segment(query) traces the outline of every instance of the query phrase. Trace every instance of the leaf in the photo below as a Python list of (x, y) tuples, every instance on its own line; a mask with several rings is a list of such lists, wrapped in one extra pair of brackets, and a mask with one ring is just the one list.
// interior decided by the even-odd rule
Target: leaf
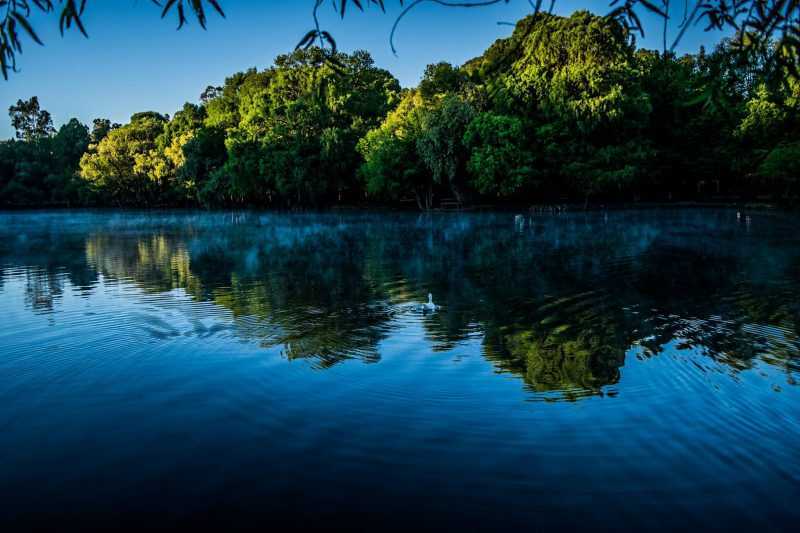
[(325, 31), (322, 31), (321, 34), (322, 38), (327, 41), (331, 45), (331, 49), (334, 54), (335, 54), (337, 50), (337, 46), (335, 41), (334, 39), (329, 32)]
[(180, 2), (177, 7), (179, 18), (179, 19), (178, 29), (181, 29), (184, 25), (186, 23), (186, 19), (183, 4), (184, 3)]
[(85, 37), (89, 37), (80, 19), (79, 12), (75, 5), (75, 0), (68, 0), (60, 15), (59, 24), (60, 31), (63, 35), (65, 29), (71, 29), (73, 21), (80, 31)]
[(296, 46), (295, 49), (306, 48), (310, 47), (313, 43), (317, 35), (317, 30), (315, 29), (309, 31), (300, 41)]
[(40, 39), (26, 18), (21, 14), (15, 11), (11, 13), (12, 16), (17, 22), (36, 43), (40, 45), (44, 44)]
[(161, 17), (163, 18), (167, 15), (169, 11), (177, 1), (178, 0), (168, 0), (165, 5), (162, 11)]
[(208, 0), (209, 3), (221, 17), (226, 18), (225, 14), (217, 0)]
[(639, 0), (640, 3), (647, 9), (652, 12), (656, 13), (664, 18), (668, 17), (666, 13), (660, 8), (656, 6), (647, 0)]

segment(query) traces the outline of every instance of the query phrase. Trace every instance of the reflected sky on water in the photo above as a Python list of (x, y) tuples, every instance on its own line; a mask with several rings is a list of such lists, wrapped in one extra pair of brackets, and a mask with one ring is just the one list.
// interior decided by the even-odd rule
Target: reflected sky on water
[[(304, 528), (348, 520), (368, 509), (362, 527), (403, 524), (493, 526), (598, 524), (650, 528), (783, 524), (799, 516), (788, 502), (799, 495), (798, 424), (800, 359), (800, 218), (786, 213), (690, 209), (541, 213), (515, 220), (515, 214), (302, 214), (154, 212), (25, 212), (0, 214), (0, 414), (1, 492), (14, 505), (0, 514), (24, 524), (91, 510), (98, 525), (106, 522), (100, 508), (146, 522), (154, 516), (168, 524), (217, 519), (236, 526), (265, 519)], [(439, 309), (423, 313), (429, 292)]]

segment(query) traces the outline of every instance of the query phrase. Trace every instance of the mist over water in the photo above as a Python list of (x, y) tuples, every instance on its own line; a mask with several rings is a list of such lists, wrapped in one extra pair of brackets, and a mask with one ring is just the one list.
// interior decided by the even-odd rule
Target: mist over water
[[(800, 386), (800, 217), (783, 213), (688, 209), (539, 214), (515, 220), (514, 214), (300, 214), (157, 212), (24, 212), (0, 214), (0, 497), (0, 524), (23, 526), (59, 523), (100, 527), (120, 523), (297, 529), (335, 526), (431, 528), (564, 527), (675, 529), (786, 528), (800, 517)], [(438, 309), (425, 311), (429, 292)]]

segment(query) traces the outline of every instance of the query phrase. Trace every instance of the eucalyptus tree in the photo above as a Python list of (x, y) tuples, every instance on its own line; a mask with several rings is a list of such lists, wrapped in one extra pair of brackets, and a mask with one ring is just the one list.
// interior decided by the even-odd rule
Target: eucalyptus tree
[(48, 111), (41, 109), (37, 95), (27, 100), (18, 100), (16, 104), (9, 107), (9, 115), (12, 121), (12, 125), (16, 131), (16, 138), (20, 140), (31, 142), (52, 136), (55, 132), (51, 115)]
[(17, 140), (0, 141), (0, 204), (22, 206), (82, 203), (85, 199), (86, 187), (76, 175), (77, 164), (89, 145), (89, 128), (73, 117), (57, 130), (53, 127), (51, 115), (41, 108), (35, 96), (26, 101), (21, 100), (9, 108), (12, 124), (17, 130)]

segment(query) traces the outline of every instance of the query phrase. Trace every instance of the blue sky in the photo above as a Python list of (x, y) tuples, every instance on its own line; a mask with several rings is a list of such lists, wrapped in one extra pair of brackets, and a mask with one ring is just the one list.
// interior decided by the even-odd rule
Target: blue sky
[[(9, 81), (0, 81), (0, 140), (14, 135), (4, 111), (18, 99), (37, 95), (43, 107), (52, 113), (56, 127), (74, 117), (86, 123), (99, 116), (124, 124), (134, 111), (153, 110), (171, 114), (187, 101), (197, 102), (202, 91), (209, 84), (220, 85), (229, 74), (252, 67), (262, 69), (271, 65), (275, 56), (292, 50), (297, 41), (312, 27), (311, 8), (314, 0), (220, 0), (227, 14), (225, 19), (210, 13), (207, 31), (200, 29), (195, 20), (178, 32), (175, 17), (160, 20), (160, 9), (149, 0), (89, 0), (84, 20), (90, 37), (86, 39), (76, 31), (59, 36), (57, 14), (35, 16), (32, 23), (45, 43), (44, 48), (25, 41), (24, 53), (18, 57), (20, 73), (12, 74)], [(515, 21), (531, 11), (527, 0), (512, 0), (507, 4), (477, 9), (448, 8), (423, 2), (402, 21), (396, 36), (397, 56), (389, 48), (388, 37), (399, 8), (398, 0), (387, 0), (387, 15), (375, 7), (362, 14), (353, 8), (342, 21), (330, 5), (321, 10), (321, 24), (333, 34), (342, 50), (369, 49), (379, 66), (388, 69), (406, 86), (415, 86), (427, 64), (443, 60), (459, 64), (479, 54), (496, 39), (509, 35), (512, 28), (496, 24), (501, 21)], [(606, 0), (558, 0), (555, 13), (568, 14), (577, 9), (588, 9), (604, 15), (610, 9)], [(693, 52), (702, 44), (711, 45), (719, 39), (719, 34), (707, 34), (699, 27), (692, 29), (683, 40), (678, 52)], [(646, 28), (650, 30), (640, 46), (660, 48), (660, 22), (644, 16)]]

